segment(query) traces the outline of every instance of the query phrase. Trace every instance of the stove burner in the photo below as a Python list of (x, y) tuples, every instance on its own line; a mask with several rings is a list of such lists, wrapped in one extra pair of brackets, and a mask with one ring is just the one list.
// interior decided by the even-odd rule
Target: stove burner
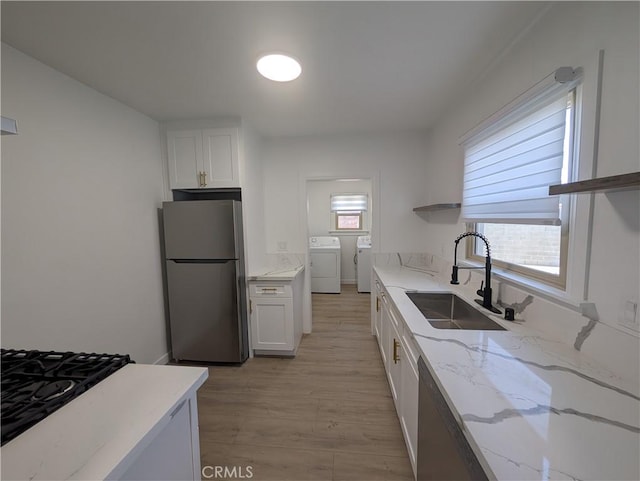
[(34, 394), (31, 399), (34, 401), (47, 400), (54, 399), (64, 394), (72, 389), (77, 383), (71, 380), (64, 380), (60, 381), (56, 381), (49, 383), (45, 384), (37, 390)]
[(91, 353), (51, 352), (0, 349), (0, 355), (2, 376), (0, 380), (1, 384), (1, 399), (0, 413), (1, 445), (5, 444), (38, 422), (90, 388), (126, 364), (133, 362), (128, 355), (115, 355)]

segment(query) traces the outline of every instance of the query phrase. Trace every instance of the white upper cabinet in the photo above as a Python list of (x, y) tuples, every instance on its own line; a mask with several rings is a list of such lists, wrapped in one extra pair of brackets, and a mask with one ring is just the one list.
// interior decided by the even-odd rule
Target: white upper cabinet
[(207, 129), (202, 132), (203, 142), (204, 170), (207, 174), (206, 182), (208, 187), (214, 188), (229, 187), (240, 187), (238, 159), (238, 131), (234, 128), (219, 128), (215, 129)]
[(170, 187), (173, 189), (180, 188), (199, 188), (199, 176), (203, 170), (202, 139), (202, 131), (198, 130), (190, 130), (188, 131), (179, 131), (167, 132), (167, 137), (169, 176)]
[(219, 188), (240, 187), (238, 152), (238, 130), (234, 128), (213, 128), (215, 129), (167, 131), (167, 146), (170, 189), (176, 189)]

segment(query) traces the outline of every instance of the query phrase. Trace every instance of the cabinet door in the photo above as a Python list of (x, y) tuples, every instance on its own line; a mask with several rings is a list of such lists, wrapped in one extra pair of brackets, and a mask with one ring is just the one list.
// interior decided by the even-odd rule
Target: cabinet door
[(410, 460), (414, 473), (416, 473), (417, 449), (417, 438), (419, 386), (419, 377), (417, 363), (417, 348), (411, 339), (407, 337), (406, 328), (402, 338), (402, 349), (403, 357), (401, 367), (401, 391), (400, 395), (401, 411), (401, 425)]
[(380, 294), (379, 309), (380, 335), (379, 342), (380, 350), (383, 363), (386, 372), (388, 373), (388, 362), (391, 331), (389, 313), (389, 309), (385, 298), (385, 294), (383, 292)]
[(209, 188), (240, 187), (238, 159), (238, 131), (234, 128), (219, 128), (215, 129), (207, 129), (202, 132), (203, 144), (203, 170), (206, 174), (204, 187)]
[(251, 298), (251, 313), (252, 347), (257, 350), (268, 350), (289, 351), (294, 349), (293, 303), (291, 298)]
[(401, 408), (400, 404), (401, 386), (401, 366), (404, 361), (400, 339), (396, 325), (393, 318), (394, 316), (393, 312), (389, 309), (389, 324), (390, 332), (387, 355), (388, 375), (391, 392), (398, 415), (401, 419)]
[(203, 157), (202, 146), (202, 132), (199, 130), (191, 130), (187, 131), (173, 131), (167, 132), (167, 147), (170, 189), (195, 188), (200, 187), (199, 182), (199, 174), (202, 170)]
[(374, 333), (376, 337), (379, 345), (380, 344), (381, 330), (381, 290), (379, 282), (376, 277), (374, 284), (375, 304), (375, 309), (373, 313), (374, 325)]
[(149, 481), (162, 479), (175, 481), (194, 480), (201, 480), (199, 452), (199, 440), (197, 426), (192, 420), (197, 417), (196, 397), (191, 398), (183, 401), (174, 411), (167, 415), (168, 420), (163, 420), (166, 424), (153, 440), (139, 455), (119, 479), (124, 480)]

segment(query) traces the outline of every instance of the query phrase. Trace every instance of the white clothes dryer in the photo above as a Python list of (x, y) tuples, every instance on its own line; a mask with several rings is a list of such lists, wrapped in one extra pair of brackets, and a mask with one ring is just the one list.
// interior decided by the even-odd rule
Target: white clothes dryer
[(318, 293), (341, 293), (341, 282), (341, 249), (339, 237), (323, 236), (314, 236), (309, 238), (309, 247), (311, 264), (310, 268), (311, 284), (311, 292)]

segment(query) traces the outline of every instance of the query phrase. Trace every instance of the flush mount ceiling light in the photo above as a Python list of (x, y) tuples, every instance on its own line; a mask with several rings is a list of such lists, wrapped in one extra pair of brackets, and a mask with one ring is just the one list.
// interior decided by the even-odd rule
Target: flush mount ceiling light
[(257, 62), (257, 71), (263, 76), (268, 79), (279, 82), (286, 82), (291, 81), (299, 77), (302, 70), (298, 61), (292, 57), (282, 54), (269, 54), (261, 57)]

